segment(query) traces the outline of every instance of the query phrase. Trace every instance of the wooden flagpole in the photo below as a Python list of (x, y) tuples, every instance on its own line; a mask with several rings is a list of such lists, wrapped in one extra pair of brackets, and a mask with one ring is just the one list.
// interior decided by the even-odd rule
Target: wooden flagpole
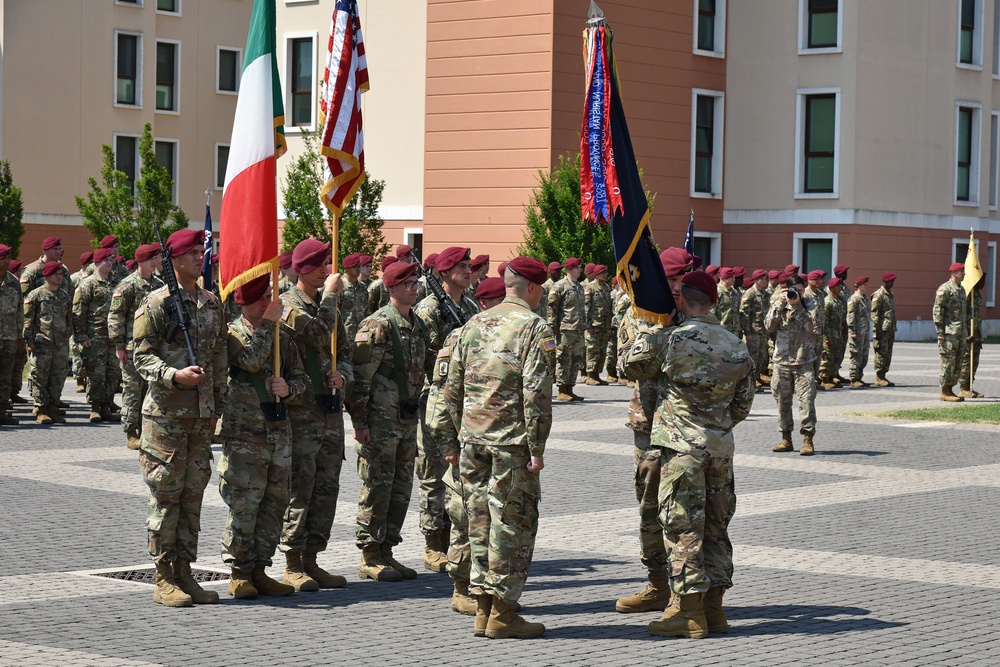
[[(281, 377), (280, 333), (280, 318), (274, 322), (273, 361), (274, 377)], [(272, 267), (271, 279), (272, 297), (272, 301), (279, 301), (279, 273), (277, 267)], [(276, 396), (275, 402), (281, 401)]]
[[(338, 274), (339, 260), (339, 214), (334, 212), (331, 220), (332, 226), (332, 262), (331, 271)], [(331, 371), (335, 372), (337, 365), (337, 354), (339, 314), (339, 298), (338, 300), (338, 308), (335, 309), (334, 318), (334, 326), (331, 339)]]

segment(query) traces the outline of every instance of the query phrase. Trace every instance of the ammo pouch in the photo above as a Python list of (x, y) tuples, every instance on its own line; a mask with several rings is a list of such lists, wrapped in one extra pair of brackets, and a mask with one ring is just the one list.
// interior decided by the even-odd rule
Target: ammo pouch
[(249, 382), (254, 388), (260, 402), (260, 407), (266, 421), (273, 422), (284, 421), (287, 417), (287, 406), (276, 397), (269, 396), (265, 387), (265, 375), (262, 370), (255, 373), (250, 373), (232, 364), (228, 370), (230, 378), (238, 382)]
[(316, 398), (316, 402), (321, 411), (326, 414), (335, 414), (341, 412), (341, 398), (339, 394), (335, 393), (327, 386), (325, 372), (321, 367), (318, 351), (310, 345), (306, 345), (303, 357), (305, 369), (310, 378), (312, 388)]
[(402, 422), (414, 422), (418, 420), (419, 416), (419, 399), (406, 399), (400, 401), (399, 408), (399, 415)]

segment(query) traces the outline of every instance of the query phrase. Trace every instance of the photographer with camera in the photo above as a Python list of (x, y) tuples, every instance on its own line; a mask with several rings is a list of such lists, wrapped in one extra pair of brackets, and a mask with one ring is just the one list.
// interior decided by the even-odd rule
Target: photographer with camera
[(813, 438), (816, 422), (815, 402), (816, 388), (816, 373), (815, 362), (817, 355), (815, 332), (817, 328), (817, 304), (813, 299), (803, 296), (805, 282), (800, 275), (791, 275), (785, 282), (778, 297), (773, 301), (767, 315), (765, 323), (767, 330), (776, 336), (771, 383), (772, 392), (778, 405), (782, 442), (772, 449), (776, 452), (789, 452), (794, 450), (790, 434), (795, 424), (792, 415), (792, 397), (794, 392), (798, 399), (803, 443), (800, 454), (805, 456), (814, 454)]

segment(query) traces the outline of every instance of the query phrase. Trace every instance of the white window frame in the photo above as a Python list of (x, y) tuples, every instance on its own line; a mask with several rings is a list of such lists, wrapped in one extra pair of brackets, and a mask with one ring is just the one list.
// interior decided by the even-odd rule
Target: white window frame
[[(285, 120), (285, 134), (300, 134), (304, 131), (311, 132), (316, 131), (318, 119), (318, 43), (318, 31), (306, 32), (291, 32), (283, 34), (283, 42), (285, 70), (284, 74)], [(311, 94), (312, 122), (307, 126), (297, 126), (292, 124), (293, 119), (292, 112), (292, 66), (291, 57), (292, 53), (291, 44), (294, 39), (312, 39), (313, 47), (313, 53), (312, 74), (313, 82)]]
[(694, 238), (706, 238), (711, 239), (711, 257), (707, 258), (702, 258), (703, 267), (709, 264), (714, 264), (721, 267), (722, 245), (722, 236), (721, 232), (695, 231)]
[(423, 236), (424, 231), (422, 227), (418, 228), (414, 228), (404, 227), (403, 232), (403, 243), (413, 248), (414, 237), (417, 235)]
[[(966, 101), (959, 101), (955, 102), (954, 121), (953, 184), (953, 205), (957, 206), (974, 208), (980, 206), (980, 198), (982, 126), (982, 104), (978, 102)], [(973, 110), (971, 143), (972, 147), (972, 154), (970, 158), (970, 195), (968, 201), (961, 201), (957, 198), (958, 172), (957, 160), (959, 147), (958, 140), (959, 110), (962, 108), (969, 108)]]
[[(215, 93), (223, 95), (238, 96), (241, 80), (244, 52), (242, 48), (222, 45), (217, 45), (215, 63), (216, 67), (215, 82)], [(221, 52), (224, 50), (237, 52), (236, 73), (236, 91), (223, 90), (220, 88), (221, 68)]]
[(977, 71), (983, 71), (983, 44), (984, 0), (975, 0), (976, 27), (973, 33), (972, 57), (973, 63), (961, 63), (961, 18), (962, 0), (957, 0), (956, 5), (956, 67)]
[(715, 43), (716, 49), (711, 51), (698, 48), (699, 1), (700, 0), (693, 0), (694, 7), (692, 53), (696, 55), (717, 58), (725, 58), (726, 32), (726, 4), (727, 0), (716, 0), (715, 29)]
[[(795, 199), (839, 199), (839, 172), (841, 152), (842, 96), (840, 87), (828, 88), (805, 88), (796, 90), (796, 126), (794, 167), (795, 171)], [(806, 97), (824, 94), (835, 94), (835, 104), (836, 108), (835, 119), (833, 192), (827, 193), (805, 193), (805, 159), (804, 161)]]
[(142, 8), (144, 5), (144, 0), (136, 0), (132, 1), (122, 0), (115, 0), (116, 5), (132, 7), (137, 8)]
[[(112, 102), (114, 107), (130, 109), (142, 109), (143, 92), (144, 46), (144, 34), (140, 31), (114, 29), (113, 70)], [(118, 78), (119, 35), (137, 36), (136, 73), (136, 104), (120, 103), (117, 98)]]
[[(979, 258), (981, 266), (985, 263), (984, 272), (986, 276), (985, 295), (984, 303), (985, 307), (994, 307), (996, 299), (996, 276), (997, 242), (993, 241), (988, 241), (986, 245), (987, 252), (986, 261), (987, 262), (983, 262), (983, 258), (979, 252), (982, 248), (981, 240), (976, 238), (977, 255)], [(960, 245), (969, 245), (969, 237), (958, 237), (952, 239), (951, 257), (956, 261), (964, 262), (966, 258), (956, 256), (957, 247)]]
[(173, 144), (173, 159), (175, 174), (172, 175), (173, 182), (172, 189), (172, 203), (178, 204), (178, 200), (180, 168), (180, 143), (179, 139), (170, 138), (154, 137), (153, 147), (154, 157), (155, 161), (156, 143), (168, 143)]
[(837, 46), (831, 47), (808, 48), (808, 25), (809, 19), (808, 0), (799, 0), (798, 43), (798, 55), (817, 55), (843, 53), (843, 16), (845, 5), (844, 0), (838, 0), (837, 19)]
[(832, 240), (831, 257), (831, 262), (832, 266), (836, 266), (839, 262), (838, 251), (839, 253), (839, 233), (835, 232), (793, 232), (792, 264), (802, 267), (802, 240)]
[(170, 12), (172, 11), (160, 10), (158, 7), (158, 2), (156, 2), (157, 6), (156, 13), (169, 16), (181, 16), (182, 8), (182, 4), (183, 0), (175, 0), (176, 4), (176, 11)]
[(989, 210), (994, 211), (998, 210), (998, 200), (1000, 200), (1000, 111), (991, 111), (990, 156), (989, 206)]
[[(173, 44), (175, 47), (175, 74), (174, 93), (175, 109), (167, 110), (157, 108), (154, 95), (154, 110), (156, 114), (175, 115), (180, 115), (181, 111), (181, 82), (182, 76), (181, 65), (182, 61), (181, 46), (181, 41), (162, 38), (157, 38), (155, 41), (157, 45), (162, 43), (167, 44)], [(156, 84), (155, 79), (155, 67), (154, 70), (154, 89)]]
[(213, 174), (213, 189), (221, 191), (224, 190), (225, 176), (221, 185), (217, 181), (219, 162), (219, 148), (222, 147), (231, 148), (231, 144), (228, 142), (214, 142), (214, 156), (213, 163), (214, 167)]
[[(122, 137), (135, 138), (135, 153), (134, 157), (135, 163), (135, 178), (133, 182), (133, 199), (137, 195), (137, 191), (135, 184), (141, 176), (141, 162), (139, 148), (139, 144), (142, 134), (126, 132), (112, 132), (112, 148), (115, 159), (114, 164), (115, 171), (117, 168), (117, 138)], [(137, 206), (134, 203), (134, 208)]]
[[(692, 92), (692, 98), (690, 156), (690, 176), (689, 185), (691, 198), (710, 199), (721, 199), (723, 190), (723, 172), (724, 110), (724, 92), (704, 89), (694, 88)], [(699, 96), (715, 98), (713, 125), (713, 141), (712, 178), (713, 192), (709, 193), (695, 191), (697, 114), (697, 100)]]
[(994, 20), (993, 25), (993, 52), (992, 75), (995, 80), (1000, 79), (1000, 0), (994, 0), (993, 13)]

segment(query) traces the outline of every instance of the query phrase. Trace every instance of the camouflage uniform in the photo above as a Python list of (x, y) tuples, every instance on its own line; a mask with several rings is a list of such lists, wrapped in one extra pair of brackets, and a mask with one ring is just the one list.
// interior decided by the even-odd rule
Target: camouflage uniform
[(117, 287), (119, 283), (130, 275), (127, 267), (124, 261), (119, 263), (116, 258), (112, 266), (112, 269), (108, 277), (108, 281), (113, 289)]
[[(25, 266), (22, 272), (20, 280), (20, 284), (22, 295), (26, 296), (32, 291), (46, 284), (42, 271), (47, 261), (44, 256)], [(60, 269), (63, 274), (63, 280), (60, 289), (64, 291), (69, 295), (71, 304), (75, 289), (71, 274), (66, 266), (62, 265)]]
[(555, 342), (552, 331), (520, 298), (507, 297), (503, 303), (474, 317), (460, 332), (442, 394), (453, 423), (459, 429), (461, 484), (467, 495), (468, 525), (471, 550), (471, 589), (475, 595), (488, 594), (509, 601), (519, 600), (530, 566), (538, 524), (538, 504), (541, 496), (539, 476), (526, 470), (531, 456), (542, 457), (552, 421), (551, 408)]
[[(774, 335), (769, 333), (767, 337), (767, 368), (760, 371), (762, 376), (770, 377), (773, 373)], [(772, 288), (769, 286), (763, 292), (765, 311), (765, 316), (770, 307), (773, 302), (774, 294), (780, 290), (780, 288)]]
[(23, 336), (26, 346), (34, 346), (34, 351), (30, 356), (30, 384), (35, 407), (42, 408), (58, 404), (66, 380), (69, 361), (69, 339), (72, 329), (71, 301), (68, 292), (60, 287), (54, 293), (44, 284), (29, 292), (23, 303)]
[(754, 285), (745, 292), (742, 298), (740, 306), (741, 326), (746, 337), (747, 348), (754, 365), (754, 371), (755, 381), (759, 381), (760, 376), (767, 372), (768, 335), (765, 320), (768, 309), (768, 298), (765, 292), (760, 290)]
[(608, 344), (612, 328), (612, 321), (614, 313), (614, 306), (610, 288), (607, 284), (595, 279), (585, 287), (585, 307), (587, 328), (585, 334), (586, 374), (596, 379), (600, 374), (605, 364)]
[[(370, 314), (367, 288), (360, 279), (353, 284), (345, 278), (344, 282), (345, 288), (339, 299), (339, 312), (345, 328), (348, 344), (352, 341), (362, 321)], [(347, 349), (352, 350), (350, 343)]]
[(743, 333), (741, 323), (741, 303), (738, 288), (734, 287), (725, 287), (721, 282), (718, 286), (718, 301), (712, 312), (724, 328), (734, 334), (737, 338), (741, 338)]
[(851, 295), (846, 283), (839, 296), (840, 304), (839, 314), (842, 319), (841, 329), (846, 332), (839, 346), (833, 349), (831, 353), (831, 364), (835, 376), (839, 377), (839, 371), (842, 366), (847, 352), (849, 335), (847, 333), (847, 308), (849, 299)]
[(844, 303), (839, 297), (835, 296), (830, 292), (824, 299), (824, 312), (827, 319), (826, 326), (824, 330), (824, 343), (822, 353), (819, 379), (827, 383), (832, 383), (832, 379), (838, 375), (839, 365), (835, 365), (835, 360), (839, 355), (842, 361), (843, 353), (838, 351), (843, 350), (849, 334)]
[(871, 317), (874, 331), (875, 365), (876, 376), (883, 379), (890, 367), (896, 329), (896, 315), (893, 291), (882, 285), (873, 295), (871, 302)]
[(619, 352), (618, 347), (619, 333), (625, 314), (629, 311), (631, 304), (631, 298), (622, 291), (612, 291), (613, 310), (611, 335), (609, 337), (606, 356), (606, 371), (609, 378), (619, 378), (618, 365)]
[(848, 300), (847, 321), (849, 336), (850, 360), (850, 373), (849, 377), (852, 382), (861, 382), (868, 361), (870, 336), (870, 306), (866, 295), (856, 292)]
[(736, 506), (733, 476), (733, 427), (749, 415), (755, 391), (752, 366), (745, 344), (721, 327), (714, 315), (694, 315), (677, 327), (639, 336), (626, 357), (625, 368), (639, 378), (659, 376), (657, 406), (653, 419), (651, 443), (663, 452), (659, 485), (659, 520), (669, 552), (671, 587), (679, 595), (706, 592), (713, 587), (732, 587), (732, 547), (727, 530)]
[[(229, 325), (228, 353), (229, 369), (228, 399), (219, 430), (224, 445), (218, 468), (220, 495), (230, 509), (221, 539), (223, 562), (231, 568), (249, 574), (258, 566), (269, 567), (281, 534), (283, 515), (288, 505), (291, 456), (292, 428), (288, 417), (280, 421), (266, 421), (260, 403), (275, 401), (268, 382), (273, 375), (273, 348), (275, 324), (262, 319), (255, 328), (242, 317)], [(284, 330), (280, 337), (281, 377), (288, 383), (289, 395), (283, 402), (295, 403), (307, 389), (309, 379), (303, 368), (296, 347)]]
[(279, 292), (279, 296), (285, 293), (295, 286), (296, 283), (292, 281), (286, 276), (283, 273), (279, 278), (278, 282)]
[[(6, 272), (0, 277), (0, 366), (6, 375), (7, 369), (15, 368), (18, 345), (23, 345), (24, 315), (23, 296), (19, 287), (18, 281), (12, 273)], [(12, 386), (7, 377), (0, 377), (0, 418), (3, 411), (9, 411), (12, 407), (10, 402)], [(17, 377), (18, 387), (22, 378)]]
[[(87, 381), (87, 377), (82, 355), (74, 352), (72, 360), (72, 372), (78, 383), (85, 386)], [(84, 267), (71, 275), (71, 283), (74, 294), (82, 281), (91, 275)], [(77, 352), (77, 346), (74, 335), (71, 339), (70, 344), (71, 350)]]
[(319, 304), (296, 286), (280, 296), (285, 307), (281, 319), (283, 330), (291, 336), (310, 382), (300, 400), (288, 405), (288, 415), (292, 431), (290, 495), (284, 518), (280, 548), (283, 552), (322, 551), (326, 549), (334, 522), (340, 487), (339, 481), (345, 454), (345, 432), (343, 410), (329, 414), (319, 407), (318, 396), (331, 393), (327, 383), (327, 373), (333, 366), (331, 340), (335, 325), (337, 329), (337, 354), (336, 367), (346, 381), (341, 396), (349, 394), (353, 375), (349, 357), (350, 342), (347, 338), (343, 322), (337, 317), (338, 295), (324, 294)]
[(583, 333), (587, 327), (584, 289), (582, 285), (567, 275), (553, 285), (549, 293), (548, 299), (547, 320), (550, 327), (555, 332), (558, 343), (556, 356), (557, 362), (555, 377), (557, 386), (571, 386), (576, 382), (577, 376), (584, 362), (584, 346)]
[(548, 298), (550, 291), (549, 281), (541, 286), (541, 297), (538, 306), (534, 312), (545, 320), (547, 318), (548, 304)]
[[(110, 405), (121, 380), (119, 366), (114, 347), (109, 337), (108, 316), (112, 299), (112, 285), (96, 273), (81, 282), (75, 294), (73, 303), (74, 331), (77, 347), (81, 354), (88, 375), (87, 394), (88, 402), (96, 406)], [(82, 345), (86, 342), (90, 342), (89, 348)]]
[(166, 339), (171, 317), (167, 302), (169, 291), (165, 286), (152, 292), (135, 313), (134, 332), (134, 361), (136, 369), (149, 385), (142, 409), (143, 419), (140, 443), (140, 468), (150, 492), (146, 525), (150, 555), (158, 564), (177, 560), (196, 561), (202, 499), (211, 474), (211, 419), (221, 417), (227, 389), (227, 326), (222, 304), (208, 291), (198, 288), (193, 291), (181, 290), (181, 299), (190, 319), (190, 336), (198, 363), (207, 376), (194, 388), (175, 384), (175, 373), (189, 365), (183, 336), (179, 331), (171, 340)]
[[(354, 340), (355, 386), (349, 401), (349, 409), (355, 429), (369, 428), (370, 444), (356, 443), (358, 473), (362, 481), (356, 525), (356, 540), (359, 548), (376, 544), (395, 546), (402, 541), (401, 530), (411, 496), (417, 444), (418, 418), (417, 411), (405, 419), (399, 410), (403, 400), (398, 383), (403, 386), (409, 401), (417, 402), (432, 358), (426, 352), (426, 337), (420, 319), (413, 313), (406, 319), (392, 303), (377, 311), (363, 321)], [(400, 335), (403, 368), (396, 368), (392, 322)]]
[(108, 318), (108, 333), (112, 350), (125, 349), (125, 361), (120, 365), (123, 376), (122, 425), (126, 434), (136, 437), (140, 436), (142, 421), (142, 407), (148, 386), (146, 382), (136, 370), (133, 358), (134, 351), (133, 332), (135, 312), (151, 292), (163, 286), (162, 282), (155, 274), (148, 280), (137, 271), (121, 281), (113, 293)]
[(960, 379), (959, 375), (962, 361), (966, 353), (966, 338), (969, 334), (969, 326), (966, 293), (961, 285), (949, 280), (938, 288), (933, 308), (933, 318), (939, 339), (938, 346), (941, 361), (939, 383), (942, 388), (954, 386)]
[(982, 292), (978, 289), (973, 289), (971, 294), (967, 301), (967, 317), (969, 325), (969, 335), (974, 336), (971, 344), (967, 342), (965, 354), (963, 354), (959, 376), (959, 382), (963, 390), (970, 391), (972, 387), (972, 382), (978, 369), (983, 344), (982, 325)]
[(376, 278), (367, 287), (369, 297), (368, 310), (370, 314), (375, 312), (389, 303), (389, 293), (381, 278)]
[(817, 353), (814, 363), (817, 376), (819, 375), (822, 359), (822, 352), (824, 345), (824, 337), (826, 325), (825, 302), (826, 292), (821, 288), (814, 289), (812, 286), (807, 285), (802, 293), (803, 297), (813, 300), (816, 305), (816, 328), (814, 332), (815, 338), (815, 349)]
[(811, 299), (801, 298), (801, 308), (795, 308), (777, 298), (773, 301), (765, 321), (768, 331), (775, 334), (775, 347), (771, 388), (779, 409), (779, 425), (782, 433), (793, 431), (792, 402), (793, 393), (798, 397), (800, 417), (800, 434), (814, 435), (816, 427), (815, 396), (816, 386), (815, 360), (817, 355), (815, 347), (816, 305)]

